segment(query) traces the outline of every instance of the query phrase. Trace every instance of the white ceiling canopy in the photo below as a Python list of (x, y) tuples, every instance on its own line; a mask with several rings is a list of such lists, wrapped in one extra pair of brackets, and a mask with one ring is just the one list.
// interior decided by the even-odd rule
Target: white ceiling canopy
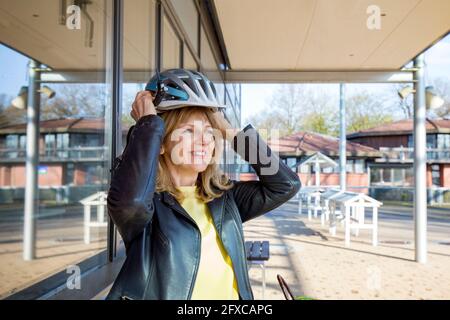
[[(257, 71), (284, 70), (288, 71), (379, 70), (398, 70), (421, 52), (450, 31), (450, 1), (444, 0), (315, 0), (214, 0), (214, 2), (228, 57), (233, 71)], [(369, 30), (366, 23), (370, 15), (367, 11), (368, 7), (375, 4), (381, 9), (381, 30)]]
[[(228, 57), (230, 67), (225, 73), (225, 81), (238, 82), (411, 82), (411, 72), (402, 73), (398, 70), (450, 31), (450, 0), (444, 0), (224, 0), (210, 0), (215, 10), (218, 32), (223, 40), (224, 56)], [(87, 8), (94, 24), (92, 47), (86, 46), (86, 32), (70, 32), (56, 21), (59, 1), (49, 0), (16, 0), (12, 1), (0, 1), (0, 42), (5, 44), (51, 67), (54, 72), (65, 71), (60, 74), (43, 74), (43, 80), (58, 81), (99, 81), (100, 74), (96, 72), (105, 68), (105, 44), (111, 39), (105, 39), (106, 21), (105, 1), (93, 0)], [(154, 14), (149, 0), (125, 0), (124, 62), (125, 81), (135, 81), (151, 70), (154, 63), (154, 48), (150, 45), (155, 37)], [(374, 3), (379, 7), (382, 13), (380, 30), (369, 30), (366, 23), (369, 16), (366, 9)]]

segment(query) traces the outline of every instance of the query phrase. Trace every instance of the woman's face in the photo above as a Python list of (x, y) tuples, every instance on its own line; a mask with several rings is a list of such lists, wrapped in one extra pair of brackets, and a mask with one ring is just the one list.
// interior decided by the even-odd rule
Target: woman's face
[(171, 133), (165, 148), (165, 157), (175, 165), (184, 171), (204, 172), (211, 161), (215, 147), (214, 132), (216, 131), (212, 128), (211, 124), (206, 116), (203, 112), (194, 112), (186, 120), (179, 123), (176, 129)]

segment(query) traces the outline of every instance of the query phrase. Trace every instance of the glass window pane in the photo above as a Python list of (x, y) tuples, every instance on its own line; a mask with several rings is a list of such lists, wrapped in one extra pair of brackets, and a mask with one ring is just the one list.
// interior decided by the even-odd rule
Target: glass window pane
[(390, 184), (392, 179), (392, 169), (390, 168), (383, 168), (382, 171), (382, 182), (386, 184)]
[(414, 146), (414, 140), (413, 135), (408, 135), (408, 148), (413, 148)]
[(306, 165), (301, 165), (300, 168), (300, 173), (309, 173), (310, 171), (310, 166)]
[[(7, 145), (24, 150), (10, 161), (1, 161), (0, 172), (8, 172), (8, 178), (0, 178), (0, 250), (2, 254), (0, 261), (0, 299), (60, 272), (65, 272), (66, 268), (89, 258), (98, 265), (107, 262), (97, 254), (106, 250), (106, 202), (91, 205), (91, 222), (98, 222), (97, 226), (85, 225), (85, 205), (79, 201), (90, 196), (101, 201), (108, 188), (110, 149), (106, 141), (111, 141), (112, 128), (107, 115), (111, 115), (111, 85), (109, 81), (111, 66), (107, 64), (112, 35), (110, 29), (112, 13), (111, 1), (103, 0), (84, 1), (81, 17), (81, 28), (66, 23), (65, 8), (61, 8), (62, 4), (72, 5), (74, 1), (47, 0), (43, 1), (0, 1), (3, 25), (22, 26), (18, 28), (3, 28), (0, 34), (0, 94), (8, 103), (6, 108), (0, 107), (0, 116), (3, 128), (0, 138)], [(39, 68), (49, 67), (48, 74), (61, 81), (57, 83), (34, 82), (38, 90), (46, 86), (47, 90), (40, 92), (34, 108), (40, 109), (38, 140), (39, 164), (32, 168), (37, 175), (36, 211), (32, 212), (36, 238), (29, 248), (35, 251), (32, 262), (24, 262), (24, 210), (26, 182), (29, 177), (25, 174), (27, 137), (26, 110), (15, 108), (10, 102), (17, 97), (26, 102), (27, 96), (36, 92), (20, 89), (30, 83), (29, 69), (34, 64)], [(71, 134), (92, 138), (89, 150), (81, 144), (74, 154), (70, 144)], [(78, 83), (65, 82), (67, 78), (73, 77), (72, 71), (76, 72)], [(82, 277), (81, 287), (86, 285)], [(6, 138), (12, 134), (17, 138)], [(10, 157), (17, 152), (9, 152)], [(57, 94), (51, 95), (49, 89)], [(95, 154), (83, 154), (88, 151)], [(66, 76), (59, 76), (66, 71)]]
[(405, 168), (405, 175), (404, 186), (413, 186), (414, 184), (414, 172), (413, 167), (408, 167), (410, 168)]
[(437, 139), (435, 134), (427, 134), (427, 139), (426, 137), (427, 143), (426, 141), (427, 145), (427, 148), (436, 148), (437, 143)]
[(190, 41), (194, 47), (194, 51), (195, 49), (198, 53), (198, 13), (193, 0), (171, 0), (172, 3), (175, 9), (176, 13), (180, 19), (185, 30), (188, 36)]
[(137, 92), (144, 89), (146, 84), (155, 73), (155, 69), (156, 64), (154, 56), (156, 36), (156, 0), (128, 0), (124, 2), (124, 38), (127, 39), (128, 45), (124, 45), (123, 59), (125, 71), (131, 71), (136, 70), (140, 71), (131, 79), (126, 79), (123, 86), (122, 109), (122, 115), (121, 119), (122, 133), (121, 137), (122, 145), (122, 151), (126, 144), (126, 135), (130, 127), (135, 123), (134, 119), (130, 116), (131, 107)]
[(225, 104), (225, 86), (223, 82), (216, 82), (214, 83), (216, 90), (219, 101), (221, 104)]
[[(156, 26), (155, 21), (155, 0), (127, 0), (122, 2), (124, 3), (124, 40), (123, 57), (124, 71), (139, 71), (147, 76), (141, 81), (148, 82), (147, 77), (154, 72), (155, 64), (155, 30)], [(125, 82), (136, 81), (125, 78)]]
[(198, 66), (190, 51), (187, 46), (184, 46), (184, 56), (183, 60), (184, 66), (183, 66), (185, 69), (198, 70)]
[(440, 166), (438, 165), (433, 165), (432, 164), (431, 169), (432, 185), (435, 186), (440, 186), (441, 184), (441, 177)]
[(296, 170), (297, 159), (294, 157), (291, 157), (287, 158), (287, 164), (293, 171), (297, 171)]
[[(124, 3), (124, 40), (125, 38), (123, 57), (125, 71), (129, 71), (134, 76), (126, 78), (123, 85), (121, 125), (121, 149), (118, 154), (122, 153), (126, 145), (126, 138), (129, 128), (135, 124), (135, 120), (130, 115), (132, 104), (138, 91), (144, 90), (146, 84), (155, 73), (156, 67), (155, 51), (156, 31), (156, 0), (126, 0)], [(162, 39), (163, 45), (163, 55), (162, 60), (163, 64), (163, 68), (179, 67), (179, 43), (167, 18), (164, 18), (162, 22), (163, 33), (166, 37)], [(89, 173), (95, 183), (96, 168), (89, 168)], [(117, 231), (117, 245), (120, 246), (122, 242), (121, 235)], [(132, 71), (140, 71), (135, 73)]]
[(180, 68), (180, 47), (181, 43), (169, 21), (165, 15), (163, 18), (163, 28), (162, 49), (163, 47), (162, 55), (162, 59), (163, 69)]
[(18, 144), (18, 135), (7, 135), (6, 138), (6, 144), (7, 148), (17, 148)]
[(437, 149), (440, 149), (437, 151), (436, 158), (445, 159), (446, 159), (450, 158), (450, 134), (438, 134)]
[(365, 172), (364, 164), (364, 160), (362, 159), (358, 159), (356, 160), (355, 161), (355, 173), (360, 173), (360, 174)]
[(8, 158), (16, 158), (18, 154), (17, 152), (18, 142), (18, 136), (16, 135), (7, 135), (6, 138), (6, 149), (2, 156)]
[(371, 185), (380, 185), (382, 180), (381, 177), (382, 169), (375, 167), (371, 167), (370, 170), (370, 181)]
[(200, 57), (203, 68), (205, 73), (211, 81), (217, 81), (222, 80), (218, 71), (218, 67), (211, 48), (207, 36), (202, 26), (201, 31), (201, 42)]
[(397, 186), (402, 186), (404, 185), (405, 173), (404, 168), (393, 168), (393, 178), (392, 185)]
[(351, 173), (355, 172), (354, 171), (353, 167), (354, 161), (355, 160), (347, 160), (346, 167), (346, 172)]

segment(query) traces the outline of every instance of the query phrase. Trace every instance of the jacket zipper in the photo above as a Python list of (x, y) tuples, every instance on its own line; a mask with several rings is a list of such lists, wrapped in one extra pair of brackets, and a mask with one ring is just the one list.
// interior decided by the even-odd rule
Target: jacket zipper
[(252, 294), (251, 286), (249, 280), (248, 274), (247, 259), (246, 250), (245, 252), (244, 237), (242, 231), (238, 226), (236, 221), (233, 218), (236, 227), (241, 235), (243, 241), (241, 241), (241, 255), (243, 256), (245, 265), (245, 274), (242, 276), (244, 276), (247, 287), (248, 292), (250, 296), (254, 296)]
[(197, 239), (199, 243), (199, 249), (197, 250), (198, 254), (199, 252), (195, 267), (193, 277), (191, 281), (190, 289), (189, 292), (188, 296), (188, 300), (191, 300), (193, 289), (195, 285), (197, 274), (198, 272), (201, 255), (201, 235), (200, 231), (197, 226), (196, 229), (198, 232), (197, 233)]
[[(236, 213), (233, 209), (233, 220), (234, 224), (238, 231), (238, 232), (241, 236), (242, 241), (241, 242), (241, 254), (244, 260), (245, 266), (245, 275), (243, 275), (245, 279), (245, 281), (247, 288), (248, 292), (253, 299), (253, 297), (251, 287), (248, 276), (248, 271), (245, 247), (244, 242), (244, 236), (243, 231), (239, 227), (236, 220), (236, 216), (235, 215)], [(226, 201), (225, 203), (224, 201), (224, 207), (225, 205)]]

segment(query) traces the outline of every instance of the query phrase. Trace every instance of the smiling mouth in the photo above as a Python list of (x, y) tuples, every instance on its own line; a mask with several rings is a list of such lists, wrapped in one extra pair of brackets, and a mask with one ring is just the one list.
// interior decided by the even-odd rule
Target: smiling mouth
[(206, 152), (204, 151), (196, 151), (191, 153), (195, 154), (193, 155), (196, 156), (202, 156), (202, 157), (206, 155)]

